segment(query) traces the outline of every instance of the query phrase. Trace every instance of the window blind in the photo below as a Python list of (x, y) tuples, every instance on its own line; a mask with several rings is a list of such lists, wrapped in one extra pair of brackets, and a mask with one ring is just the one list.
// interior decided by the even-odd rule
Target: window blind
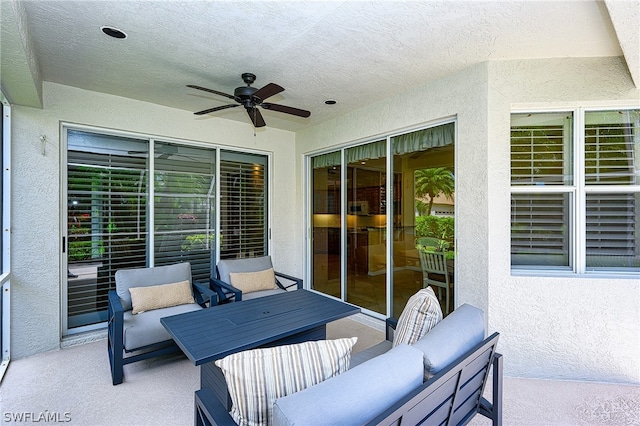
[(564, 193), (558, 194), (521, 194), (513, 193), (511, 197), (511, 262), (514, 266), (521, 265), (569, 266), (569, 195)]
[(154, 203), (154, 262), (156, 266), (184, 261), (191, 262), (193, 280), (207, 280), (215, 265), (215, 149), (180, 146), (164, 143), (155, 143)]
[(115, 288), (114, 274), (118, 269), (146, 266), (147, 222), (147, 161), (145, 157), (129, 153), (144, 151), (148, 145), (142, 141), (70, 131), (68, 137), (67, 195), (68, 199), (68, 225), (67, 232), (68, 286), (67, 299), (68, 327), (76, 327), (106, 320), (107, 298), (108, 291)]
[(550, 125), (548, 126), (538, 126), (512, 127), (511, 132), (511, 182), (515, 185), (548, 184), (562, 184), (564, 179), (564, 166), (566, 158), (564, 129), (563, 125)]
[(267, 254), (267, 217), (266, 156), (235, 153), (222, 150), (220, 164), (220, 191), (221, 195), (220, 206), (221, 240), (220, 257), (224, 259), (262, 256)]
[(607, 184), (636, 184), (638, 166), (635, 164), (637, 160), (634, 155), (634, 129), (631, 123), (623, 124), (589, 125), (585, 127), (585, 183), (602, 185)]

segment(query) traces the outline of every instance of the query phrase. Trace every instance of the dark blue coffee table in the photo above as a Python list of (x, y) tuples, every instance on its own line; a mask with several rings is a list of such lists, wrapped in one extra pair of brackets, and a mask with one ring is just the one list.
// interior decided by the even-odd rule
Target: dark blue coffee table
[(230, 402), (224, 377), (220, 369), (212, 362), (230, 354), (254, 348), (276, 346), (326, 338), (326, 323), (361, 312), (360, 308), (307, 290), (294, 291), (223, 305), (163, 318), (161, 322), (189, 359), (196, 365), (201, 365), (201, 388), (210, 388), (230, 410)]

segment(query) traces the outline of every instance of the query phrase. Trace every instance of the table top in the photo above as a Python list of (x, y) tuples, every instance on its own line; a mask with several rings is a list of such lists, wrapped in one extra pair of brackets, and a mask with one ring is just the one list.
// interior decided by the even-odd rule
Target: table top
[(277, 340), (321, 326), (329, 322), (360, 312), (360, 308), (310, 291), (298, 289), (294, 291), (216, 306), (196, 311), (163, 318), (161, 322), (176, 342), (195, 365), (200, 365), (243, 350), (255, 348)]

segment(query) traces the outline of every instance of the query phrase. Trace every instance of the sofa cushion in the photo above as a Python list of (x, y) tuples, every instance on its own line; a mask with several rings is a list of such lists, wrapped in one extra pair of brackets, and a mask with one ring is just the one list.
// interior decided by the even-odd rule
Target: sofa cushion
[(230, 280), (230, 284), (242, 291), (243, 294), (252, 292), (276, 289), (278, 288), (275, 282), (275, 276), (273, 268), (270, 268), (262, 271), (252, 272), (229, 272)]
[(224, 375), (232, 402), (231, 416), (240, 425), (262, 425), (271, 423), (272, 405), (277, 398), (294, 393), (348, 370), (351, 350), (357, 339), (356, 337), (333, 340), (313, 341), (296, 344), (250, 350), (236, 353), (214, 362), (221, 369)]
[(412, 345), (417, 349), (421, 350), (424, 355), (424, 363), (425, 379), (429, 379), (471, 348), (484, 340), (486, 332), (484, 314), (482, 310), (471, 305), (465, 304), (456, 309), (439, 323), (428, 333)]
[(274, 425), (301, 425), (305, 426), (324, 425), (362, 425), (393, 405), (401, 397), (422, 385), (423, 372), (422, 353), (407, 345), (402, 344), (383, 354), (355, 367), (340, 375), (291, 395), (277, 399), (273, 408)]
[(219, 261), (217, 265), (218, 274), (220, 280), (226, 283), (231, 283), (229, 273), (255, 272), (262, 271), (273, 268), (272, 262), (270, 256), (263, 256), (261, 257), (234, 259), (224, 259)]
[(172, 338), (160, 322), (161, 318), (202, 309), (200, 305), (194, 303), (153, 310), (134, 315), (131, 311), (125, 311), (123, 317), (123, 344), (125, 349), (129, 351), (153, 344), (172, 339)]
[(122, 269), (115, 272), (116, 291), (121, 300), (123, 307), (125, 311), (132, 309), (132, 303), (129, 288), (136, 287), (151, 286), (179, 282), (185, 280), (192, 281), (190, 263), (185, 262), (177, 264), (160, 266), (150, 268), (144, 268)]
[(432, 288), (428, 287), (420, 290), (415, 294), (409, 298), (398, 320), (398, 323), (394, 335), (393, 346), (403, 343), (412, 344), (429, 332), (443, 317), (440, 304)]
[(181, 282), (160, 285), (129, 288), (132, 302), (132, 313), (136, 314), (147, 311), (169, 307), (185, 304), (191, 304), (195, 303), (190, 282), (186, 280)]

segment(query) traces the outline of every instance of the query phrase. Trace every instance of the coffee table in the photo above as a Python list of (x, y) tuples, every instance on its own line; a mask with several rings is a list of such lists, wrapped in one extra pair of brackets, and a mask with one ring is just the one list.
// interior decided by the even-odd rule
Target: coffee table
[(213, 362), (230, 354), (250, 349), (298, 343), (313, 340), (321, 340), (326, 338), (326, 323), (361, 312), (360, 308), (307, 290), (299, 290), (216, 306), (205, 309), (163, 318), (161, 322), (189, 359), (197, 366), (201, 366), (201, 389), (210, 388), (229, 410), (231, 403), (222, 371)]

